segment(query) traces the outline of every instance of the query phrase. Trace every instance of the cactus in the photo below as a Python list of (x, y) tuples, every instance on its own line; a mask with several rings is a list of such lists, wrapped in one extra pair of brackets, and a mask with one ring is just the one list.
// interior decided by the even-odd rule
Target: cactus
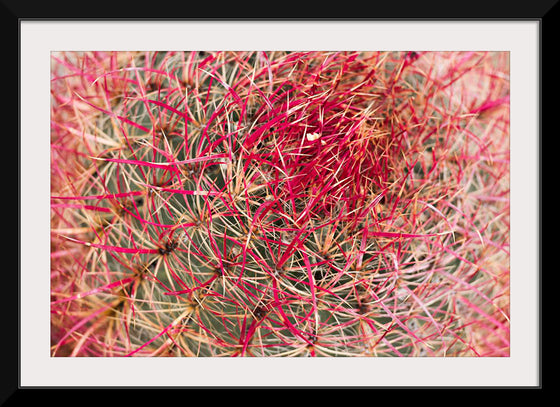
[(508, 53), (491, 52), (57, 52), (52, 54), (51, 195), (51, 356), (198, 356), (202, 357), (303, 356), (509, 356), (509, 100)]

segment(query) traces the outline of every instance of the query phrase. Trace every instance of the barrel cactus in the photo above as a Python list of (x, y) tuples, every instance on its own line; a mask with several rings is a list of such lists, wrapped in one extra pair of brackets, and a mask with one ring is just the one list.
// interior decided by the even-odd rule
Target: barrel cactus
[(498, 52), (279, 52), (187, 51), (123, 52), (56, 52), (52, 54), (51, 158), (51, 356), (251, 357), (460, 356), (509, 356), (509, 98), (508, 53)]

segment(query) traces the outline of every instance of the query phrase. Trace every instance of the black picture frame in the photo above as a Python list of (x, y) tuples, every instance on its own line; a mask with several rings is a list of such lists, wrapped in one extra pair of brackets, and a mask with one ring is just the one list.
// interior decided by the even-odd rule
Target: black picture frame
[[(22, 21), (29, 20), (133, 20), (154, 20), (183, 19), (176, 16), (197, 14), (206, 16), (186, 19), (203, 20), (241, 20), (245, 19), (270, 20), (331, 20), (444, 21), (475, 21), (479, 20), (520, 21), (532, 20), (539, 22), (539, 65), (540, 101), (539, 162), (542, 163), (542, 125), (544, 117), (553, 117), (554, 102), (544, 104), (544, 97), (555, 94), (558, 86), (557, 81), (546, 81), (546, 87), (542, 88), (543, 78), (551, 77), (552, 61), (555, 51), (551, 47), (556, 30), (558, 10), (558, 0), (531, 2), (484, 1), (476, 0), (459, 6), (453, 2), (444, 1), (420, 2), (386, 2), (382, 5), (370, 5), (367, 9), (332, 10), (338, 17), (324, 16), (329, 10), (318, 10), (308, 13), (309, 17), (232, 17), (235, 13), (240, 14), (248, 7), (238, 5), (237, 10), (231, 11), (227, 7), (219, 7), (210, 14), (202, 12), (195, 13), (183, 3), (184, 13), (180, 8), (164, 7), (160, 11), (139, 6), (131, 8), (130, 4), (101, 1), (95, 3), (95, 12), (91, 13), (85, 5), (78, 11), (76, 3), (67, 1), (51, 2), (34, 2), (2, 0), (0, 4), (3, 23), (8, 32), (18, 29), (18, 63), (20, 49), (19, 28)], [(25, 388), (20, 387), (19, 336), (14, 333), (20, 322), (19, 315), (11, 304), (19, 303), (19, 283), (18, 276), (20, 268), (21, 249), (26, 243), (18, 240), (18, 274), (12, 271), (5, 273), (10, 280), (6, 283), (10, 288), (8, 296), (3, 297), (5, 334), (1, 335), (4, 352), (2, 366), (4, 380), (0, 381), (0, 406), (23, 405), (38, 396), (41, 402), (54, 399), (49, 390), (62, 390), (73, 392), (65, 396), (68, 403), (76, 403), (74, 391), (95, 390), (100, 388), (73, 389)], [(542, 190), (542, 170), (539, 164), (539, 293), (542, 298), (542, 252), (541, 248)], [(534, 387), (514, 387), (520, 389), (531, 389), (542, 390), (542, 304), (539, 308), (539, 385)], [(14, 95), (19, 92), (19, 84), (9, 80), (5, 85)], [(4, 62), (5, 75), (15, 69), (15, 64)], [(143, 392), (136, 392), (129, 403), (134, 402), (135, 397), (145, 397)], [(368, 15), (372, 17), (356, 17), (342, 16), (347, 13), (361, 16)], [(18, 153), (21, 153), (20, 143), (22, 138), (18, 137)], [(18, 170), (18, 192), (21, 185)], [(290, 14), (285, 11), (278, 10), (279, 14)], [(545, 46), (549, 46), (549, 52), (544, 52)], [(397, 389), (415, 389), (409, 386)]]

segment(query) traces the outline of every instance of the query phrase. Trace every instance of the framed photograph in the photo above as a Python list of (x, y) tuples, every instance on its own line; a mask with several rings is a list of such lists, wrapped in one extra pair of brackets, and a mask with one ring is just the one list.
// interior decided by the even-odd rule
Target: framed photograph
[(19, 19), (20, 95), (20, 237), (18, 389), (57, 388), (272, 388), (468, 388), (541, 387), (541, 318), (540, 207), (542, 15), (525, 18), (437, 19), (69, 19)]

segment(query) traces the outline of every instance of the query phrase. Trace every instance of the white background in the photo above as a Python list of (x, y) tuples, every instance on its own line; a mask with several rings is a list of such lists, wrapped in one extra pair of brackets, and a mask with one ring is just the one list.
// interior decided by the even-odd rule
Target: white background
[[(20, 386), (261, 386), (534, 386), (539, 385), (539, 318), (538, 217), (539, 45), (539, 26), (537, 21), (387, 22), (378, 21), (250, 22), (197, 22), (193, 21), (157, 22), (72, 22), (22, 21), (20, 26), (21, 66), (21, 311)], [(511, 356), (507, 358), (308, 358), (304, 359), (130, 358), (50, 358), (50, 351), (50, 96), (50, 52), (59, 50), (293, 50), (490, 50), (511, 51)]]

